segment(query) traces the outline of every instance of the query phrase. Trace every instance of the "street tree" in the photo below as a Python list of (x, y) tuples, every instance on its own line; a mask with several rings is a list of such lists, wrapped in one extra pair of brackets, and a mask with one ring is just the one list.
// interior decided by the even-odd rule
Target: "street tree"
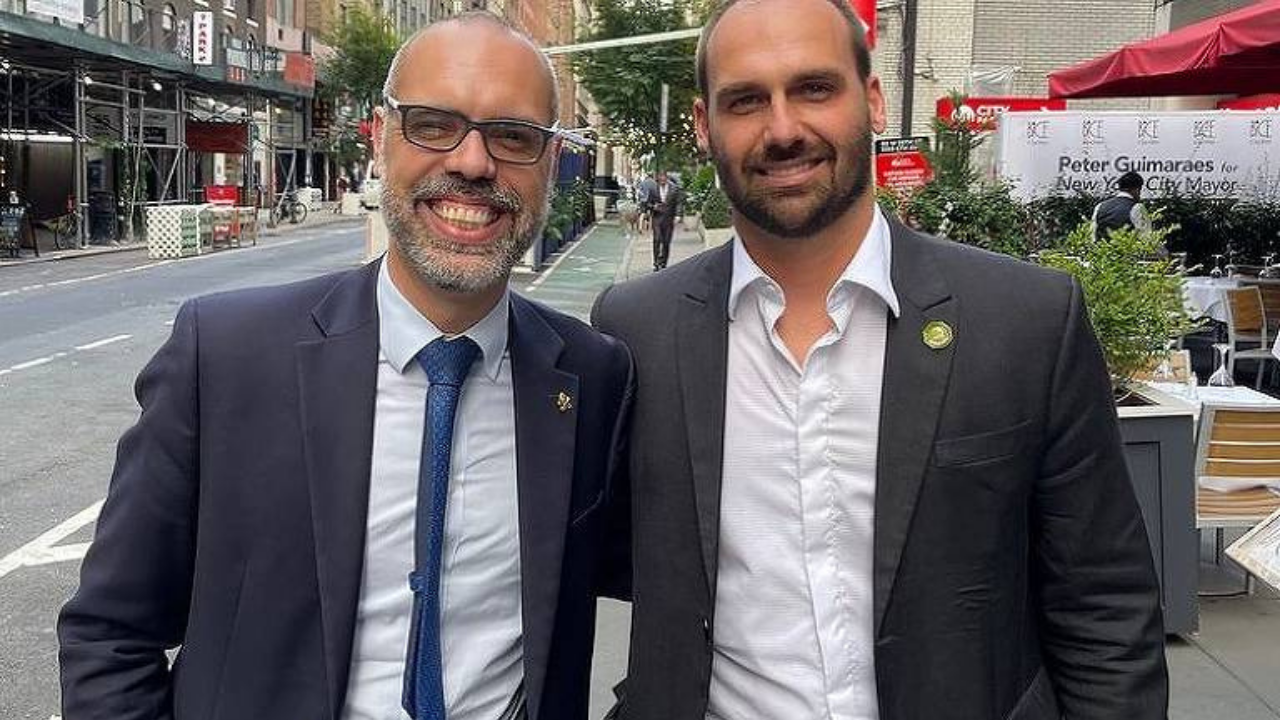
[[(606, 121), (603, 137), (608, 143), (627, 148), (633, 157), (654, 156), (657, 166), (676, 167), (690, 163), (697, 154), (693, 133), (692, 104), (696, 91), (694, 64), (696, 39), (683, 40), (588, 51), (573, 55), (574, 70), (601, 109)], [(702, 7), (689, 0), (593, 0), (593, 24), (579, 42), (589, 42), (684, 29), (689, 26), (689, 19), (704, 14)], [(668, 110), (667, 133), (660, 129), (660, 104), (664, 82), (668, 87)]]
[(334, 52), (320, 63), (319, 73), (323, 94), (335, 101), (335, 105), (353, 105), (359, 117), (368, 118), (381, 100), (383, 84), (401, 40), (387, 17), (362, 2), (349, 5), (343, 20), (324, 40)]

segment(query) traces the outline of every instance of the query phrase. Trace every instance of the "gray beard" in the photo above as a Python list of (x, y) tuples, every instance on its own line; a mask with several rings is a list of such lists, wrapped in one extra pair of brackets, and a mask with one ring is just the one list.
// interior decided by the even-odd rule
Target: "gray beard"
[[(384, 220), (388, 228), (390, 241), (411, 270), (423, 281), (447, 291), (459, 293), (476, 293), (506, 282), (512, 269), (542, 233), (549, 213), (550, 199), (549, 194), (529, 210), (522, 208), (514, 193), (498, 191), (502, 201), (499, 206), (509, 210), (513, 216), (512, 228), (508, 234), (498, 239), (492, 251), (476, 252), (475, 248), (455, 244), (434, 235), (424, 227), (414, 212), (414, 197), (440, 184), (450, 185), (453, 181), (431, 178), (421, 183), (406, 198), (384, 184), (381, 198)], [(450, 261), (453, 255), (483, 256), (483, 262), (463, 264)]]

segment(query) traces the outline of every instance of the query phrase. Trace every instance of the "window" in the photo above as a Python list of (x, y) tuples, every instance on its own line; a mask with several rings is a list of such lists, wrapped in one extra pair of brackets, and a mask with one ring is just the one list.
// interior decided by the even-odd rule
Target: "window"
[(165, 4), (162, 9), (161, 18), (162, 40), (162, 48), (167, 51), (172, 52), (176, 52), (178, 45), (178, 40), (176, 10), (172, 4)]

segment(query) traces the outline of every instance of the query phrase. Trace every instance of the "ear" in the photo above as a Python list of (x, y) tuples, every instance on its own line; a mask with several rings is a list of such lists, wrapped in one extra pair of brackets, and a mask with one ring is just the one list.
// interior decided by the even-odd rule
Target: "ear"
[(693, 108), (693, 116), (695, 133), (698, 149), (705, 154), (710, 154), (709, 127), (708, 109), (703, 98), (699, 97), (694, 99)]
[(872, 73), (868, 78), (865, 89), (868, 106), (871, 129), (876, 134), (883, 134), (887, 127), (886, 103), (879, 77)]

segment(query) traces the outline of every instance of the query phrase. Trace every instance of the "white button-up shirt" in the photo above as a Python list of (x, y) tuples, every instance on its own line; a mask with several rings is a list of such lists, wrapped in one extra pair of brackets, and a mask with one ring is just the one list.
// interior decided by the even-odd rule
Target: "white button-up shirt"
[(879, 421), (888, 315), (900, 311), (890, 276), (890, 233), (878, 208), (867, 237), (828, 295), (827, 310), (834, 327), (816, 342), (802, 366), (793, 359), (775, 327), (786, 305), (781, 288), (754, 263), (740, 240), (735, 240), (732, 282), (728, 309), (730, 320), (714, 647), (708, 717), (717, 720), (819, 720), (875, 720), (879, 717), (874, 673), (873, 588), (874, 505)]
[[(464, 333), (483, 350), (464, 385), (455, 420), (442, 564), (441, 638), (445, 700), (450, 720), (493, 720), (500, 715), (523, 677), (521, 596), (513, 391), (510, 364), (507, 354), (509, 298), (505, 295), (487, 316)], [(391, 280), (384, 259), (377, 285), (380, 345), (365, 558), (344, 720), (400, 720), (409, 717), (402, 708), (403, 677), (413, 601), (407, 578), (414, 565), (415, 511), (428, 379), (414, 356), (442, 333), (404, 298)]]

